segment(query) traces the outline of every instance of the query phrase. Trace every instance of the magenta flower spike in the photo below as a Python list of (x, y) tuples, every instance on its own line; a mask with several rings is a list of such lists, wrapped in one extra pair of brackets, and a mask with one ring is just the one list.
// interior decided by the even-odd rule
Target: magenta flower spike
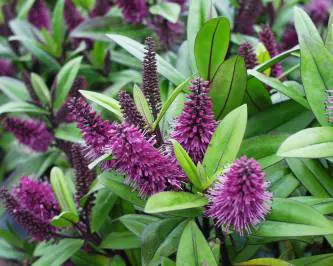
[(326, 25), (328, 21), (330, 13), (330, 10), (332, 6), (332, 1), (328, 0), (312, 0), (305, 8), (305, 9), (315, 24), (319, 24)]
[(210, 97), (208, 96), (209, 88), (208, 82), (200, 80), (200, 77), (191, 82), (193, 85), (189, 88), (191, 92), (188, 96), (188, 100), (181, 115), (177, 119), (175, 129), (171, 135), (171, 137), (180, 143), (195, 163), (201, 162), (208, 145), (214, 132), (216, 127), (216, 123), (212, 109), (212, 103)]
[(76, 8), (72, 1), (73, 0), (65, 0), (64, 17), (66, 23), (70, 31), (77, 27), (80, 24), (85, 20), (84, 18)]
[(267, 190), (268, 184), (265, 180), (265, 175), (260, 166), (254, 159), (248, 159), (244, 156), (234, 162), (219, 179), (214, 187), (208, 191), (208, 195), (209, 203), (206, 215), (214, 219), (217, 226), (222, 226), (226, 233), (231, 227), (242, 236), (244, 233), (251, 234), (251, 228), (263, 221), (270, 210), (270, 204), (272, 196)]
[(252, 69), (258, 65), (257, 58), (253, 48), (251, 44), (247, 42), (246, 42), (242, 44), (241, 44), (238, 49), (238, 54), (244, 58), (246, 67), (248, 69)]
[(145, 0), (116, 0), (116, 3), (122, 11), (124, 18), (127, 23), (136, 24), (141, 24), (148, 14), (148, 8), (146, 3)]
[(90, 16), (93, 17), (103, 16), (106, 15), (109, 11), (111, 7), (109, 0), (97, 0), (95, 1), (95, 5), (94, 7), (90, 13)]
[(257, 19), (263, 11), (263, 7), (260, 0), (241, 0), (240, 3), (240, 7), (235, 23), (235, 31), (238, 32), (248, 35), (253, 35), (254, 33), (254, 27), (253, 27)]
[(25, 145), (31, 149), (37, 152), (46, 152), (53, 141), (55, 137), (51, 133), (47, 127), (44, 122), (37, 120), (31, 119), (25, 120), (18, 118), (12, 117), (8, 117), (10, 118), (5, 119), (4, 126), (5, 129), (13, 134), (19, 142)]
[(45, 0), (36, 0), (30, 10), (29, 9), (28, 18), (29, 22), (37, 28), (39, 29), (43, 29), (50, 30), (51, 28), (51, 19), (49, 10), (44, 1)]

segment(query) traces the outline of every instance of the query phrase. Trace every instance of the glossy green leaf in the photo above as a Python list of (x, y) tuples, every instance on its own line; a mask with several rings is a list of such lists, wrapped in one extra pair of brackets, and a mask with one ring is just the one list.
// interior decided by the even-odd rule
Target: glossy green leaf
[[(141, 61), (143, 61), (145, 50), (143, 45), (127, 37), (119, 35), (113, 34), (107, 34), (107, 37), (111, 39)], [(157, 55), (157, 71), (162, 75), (173, 83), (177, 85), (182, 83), (185, 79), (182, 74), (177, 71), (171, 64), (164, 60), (161, 56)]]
[(64, 35), (64, 26), (65, 28), (64, 21), (64, 12), (65, 0), (58, 0), (54, 8), (52, 19), (52, 25), (53, 37), (58, 47), (61, 48), (62, 43)]
[(81, 135), (80, 129), (77, 128), (75, 123), (70, 123), (68, 124), (62, 124), (58, 126), (55, 130), (55, 136), (56, 138), (71, 142), (75, 143), (79, 143), (83, 144), (84, 142)]
[(65, 211), (63, 212), (62, 212), (58, 215), (52, 218), (51, 223), (50, 221), (51, 225), (52, 225), (56, 227), (72, 227), (73, 225), (73, 224), (77, 223), (78, 219), (77, 215), (72, 213), (72, 212)]
[(171, 2), (162, 2), (155, 5), (152, 5), (149, 9), (150, 13), (156, 15), (162, 16), (163, 17), (172, 23), (177, 23), (181, 10), (181, 8), (179, 4)]
[(283, 142), (278, 151), (278, 155), (284, 157), (289, 157), (312, 158), (320, 158), (333, 156), (333, 128), (329, 127), (318, 127), (314, 128), (305, 129), (287, 138), (285, 142)]
[(303, 265), (310, 266), (331, 266), (333, 263), (333, 253), (328, 253), (330, 254), (317, 255), (313, 256), (309, 256), (293, 260), (290, 261), (291, 264), (295, 266), (305, 266)]
[(252, 70), (248, 70), (248, 73), (272, 88), (275, 89), (281, 93), (292, 99), (303, 106), (308, 109), (310, 109), (310, 107), (307, 101), (299, 91), (283, 84), (282, 82), (275, 78), (268, 77), (256, 71)]
[(71, 88), (80, 68), (82, 57), (77, 57), (66, 63), (61, 69), (57, 76), (56, 83), (57, 84), (54, 103), (53, 104), (54, 108), (59, 109), (64, 102)]
[(61, 169), (57, 167), (53, 167), (50, 174), (50, 179), (52, 186), (54, 192), (57, 200), (63, 212), (69, 212), (76, 216), (76, 218), (71, 220), (75, 221), (73, 222), (78, 222), (79, 220), (78, 213), (76, 207), (76, 205), (74, 201), (73, 196), (70, 190), (70, 186), (67, 179), (64, 175)]
[(64, 239), (55, 244), (51, 244), (46, 246), (42, 250), (37, 247), (34, 252), (35, 257), (36, 256), (43, 256), (40, 258), (31, 265), (35, 266), (46, 266), (44, 265), (60, 266), (70, 258), (78, 251), (80, 250), (84, 243), (84, 240), (72, 239)]
[(289, 199), (295, 200), (308, 205), (310, 206), (324, 215), (333, 213), (333, 198), (321, 198), (309, 196), (305, 196), (301, 197), (294, 197)]
[(153, 223), (152, 223), (146, 227), (142, 234), (141, 238), (142, 242), (142, 265), (148, 265), (155, 266), (159, 265), (161, 261), (161, 257), (167, 257), (176, 252), (177, 250), (180, 238), (186, 224), (187, 224), (187, 220), (184, 221), (182, 218), (167, 218)]
[(218, 265), (210, 248), (205, 238), (198, 227), (194, 221), (190, 221), (186, 226), (181, 237), (177, 253), (177, 257), (176, 264), (177, 266), (190, 265), (209, 265), (211, 266)]
[(242, 104), (246, 87), (246, 83), (247, 77), (245, 64), (244, 59), (238, 56), (235, 56), (230, 59), (226, 60), (218, 69), (216, 74), (212, 82), (211, 89), (209, 93), (213, 103), (213, 110), (217, 119), (221, 119), (227, 115), (230, 112)]
[(230, 39), (230, 26), (229, 21), (223, 17), (210, 20), (202, 26), (196, 37), (195, 42), (194, 50), (197, 68), (200, 75), (204, 80), (212, 80), (219, 67), (223, 62), (227, 53), (229, 45)]
[(113, 232), (106, 236), (102, 243), (101, 243), (100, 247), (106, 249), (114, 249), (118, 250), (129, 249), (140, 248), (141, 246), (141, 242), (139, 237), (128, 231), (124, 231), (126, 232)]
[(243, 266), (254, 265), (261, 266), (265, 265), (274, 266), (293, 266), (293, 264), (289, 263), (288, 262), (277, 259), (271, 258), (258, 258), (260, 259), (255, 259), (244, 262), (236, 263), (233, 265), (238, 266)]
[(148, 125), (152, 125), (154, 118), (147, 100), (144, 95), (141, 89), (136, 85), (134, 85), (133, 92), (133, 96), (135, 104), (137, 108), (137, 109)]
[(293, 174), (288, 174), (283, 176), (273, 184), (272, 183), (271, 189), (273, 193), (273, 196), (277, 197), (286, 198), (299, 187), (300, 183), (295, 177)]
[(119, 218), (119, 220), (123, 223), (126, 228), (136, 235), (140, 237), (142, 233), (149, 224), (159, 221), (159, 218), (152, 216), (136, 214), (129, 214)]
[(119, 120), (123, 120), (123, 116), (121, 112), (120, 106), (118, 101), (101, 93), (91, 91), (81, 90), (80, 89), (80, 93), (86, 98), (99, 105), (116, 115)]
[(9, 102), (0, 106), (0, 114), (9, 113), (24, 113), (24, 112), (28, 113), (47, 114), (48, 114), (48, 111), (45, 110), (32, 104), (31, 104), (24, 102), (20, 102), (16, 101), (18, 102)]
[(0, 89), (6, 96), (12, 100), (17, 101), (25, 101), (29, 99), (30, 97), (28, 92), (24, 83), (16, 79), (9, 77), (1, 76), (0, 79)]
[(222, 121), (217, 128), (213, 135), (206, 152), (203, 161), (203, 166), (205, 169), (208, 176), (212, 176), (224, 166), (227, 164), (232, 162), (236, 157), (238, 153), (244, 135), (247, 122), (247, 109), (245, 104), (229, 113)]
[(104, 223), (109, 216), (109, 214), (113, 207), (118, 197), (108, 189), (101, 189), (95, 194), (95, 198), (94, 205), (92, 209), (91, 220), (91, 230), (93, 233), (98, 231)]
[(121, 198), (132, 203), (132, 204), (136, 205), (140, 207), (144, 207), (146, 202), (139, 197), (137, 192), (133, 191), (129, 186), (125, 185), (119, 175), (113, 172), (105, 172), (98, 177), (102, 184), (104, 184), (106, 188), (107, 188), (115, 194), (119, 196)]
[(42, 102), (47, 105), (49, 105), (51, 101), (51, 96), (49, 88), (47, 86), (44, 81), (42, 77), (35, 73), (31, 73), (31, 82), (34, 90), (36, 94), (41, 101)]
[(164, 256), (161, 260), (161, 266), (176, 266), (176, 263), (170, 259), (165, 257)]
[(145, 213), (154, 213), (167, 212), (202, 207), (208, 204), (208, 201), (206, 197), (193, 194), (185, 192), (161, 192), (151, 196), (148, 200), (145, 207)]
[(28, 0), (24, 2), (20, 8), (19, 13), (18, 11), (18, 16), (16, 16), (20, 19), (24, 19), (27, 15), (29, 11), (33, 5), (36, 0)]

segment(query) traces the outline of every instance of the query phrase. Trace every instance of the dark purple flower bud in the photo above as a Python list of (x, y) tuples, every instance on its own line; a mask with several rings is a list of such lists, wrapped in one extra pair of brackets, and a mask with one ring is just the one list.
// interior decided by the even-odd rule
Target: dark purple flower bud
[(138, 24), (142, 23), (145, 18), (148, 14), (148, 8), (145, 0), (116, 0), (116, 3), (122, 11), (125, 21), (132, 24)]
[(50, 30), (51, 26), (51, 21), (49, 9), (47, 7), (44, 1), (45, 0), (36, 0), (33, 5), (29, 11), (28, 15), (28, 19), (30, 23), (39, 29), (45, 29)]
[(161, 43), (165, 48), (169, 48), (176, 44), (180, 42), (182, 37), (184, 33), (184, 24), (181, 22), (173, 23), (160, 16), (154, 16), (154, 17), (148, 20), (148, 25), (151, 29), (155, 31)]
[(54, 139), (53, 135), (50, 132), (44, 122), (37, 120), (31, 119), (25, 120), (18, 118), (13, 117), (5, 118), (4, 127), (5, 129), (13, 134), (19, 142), (25, 145), (31, 149), (37, 152), (46, 152), (49, 146)]
[(183, 111), (176, 121), (175, 131), (170, 136), (180, 143), (195, 163), (201, 162), (203, 158), (208, 145), (214, 132), (216, 127), (216, 123), (212, 109), (212, 103), (210, 97), (208, 96), (209, 88), (208, 82), (201, 81), (199, 77), (192, 82), (193, 85), (189, 88), (191, 92), (188, 96), (188, 100), (186, 103)]
[(64, 153), (68, 159), (71, 165), (73, 163), (72, 160), (73, 160), (72, 155), (72, 149), (73, 143), (71, 142), (58, 139), (56, 139), (56, 145), (60, 150), (64, 152)]
[(108, 13), (109, 9), (110, 11), (111, 6), (109, 2), (109, 0), (96, 0), (95, 5), (91, 12), (90, 11), (90, 16), (93, 17), (103, 16)]
[(146, 125), (143, 118), (138, 111), (132, 98), (129, 94), (123, 91), (119, 93), (119, 101), (124, 118), (126, 123), (136, 126), (143, 131), (146, 127)]
[(253, 35), (254, 33), (254, 29), (253, 27), (257, 19), (261, 14), (263, 10), (263, 5), (262, 5), (260, 0), (242, 0), (240, 3), (240, 8), (237, 16), (235, 20), (235, 31), (241, 33), (248, 35)]
[[(272, 58), (276, 56), (280, 53), (279, 50), (277, 42), (271, 29), (268, 25), (264, 25), (259, 33), (259, 38), (260, 40), (264, 45)], [(271, 67), (271, 76), (274, 77), (279, 77), (282, 73), (282, 65), (278, 63)]]
[(292, 48), (298, 44), (298, 36), (295, 28), (293, 25), (289, 24), (286, 28), (283, 34), (282, 39), (282, 49), (284, 50), (288, 50)]
[(152, 113), (155, 119), (160, 111), (161, 103), (159, 84), (158, 78), (157, 67), (156, 55), (155, 50), (154, 43), (151, 37), (147, 37), (145, 41), (145, 55), (143, 61), (143, 78), (142, 89), (143, 93), (146, 98), (152, 109)]
[[(43, 183), (40, 188), (38, 182), (30, 182), (27, 179), (18, 186), (20, 187), (13, 189), (18, 191), (11, 193), (5, 188), (0, 188), (0, 199), (3, 203), (9, 214), (16, 222), (26, 229), (28, 233), (34, 240), (41, 241), (46, 241), (52, 239), (57, 231), (57, 228), (50, 225), (51, 214), (60, 214), (53, 209), (47, 210), (46, 208), (58, 207), (54, 203), (54, 198), (50, 198), (49, 189), (45, 192), (41, 191), (46, 187)], [(37, 193), (37, 195), (33, 195), (30, 189)], [(33, 197), (33, 199), (29, 199), (27, 194)], [(38, 198), (42, 199), (41, 200), (38, 205)], [(18, 193), (18, 197), (14, 195)]]
[(80, 24), (85, 20), (84, 18), (76, 8), (72, 1), (73, 0), (65, 0), (64, 14), (64, 18), (67, 25), (70, 31), (77, 27)]
[(225, 231), (227, 232), (231, 226), (241, 235), (245, 233), (251, 234), (251, 227), (258, 225), (270, 211), (270, 204), (272, 196), (267, 190), (268, 184), (265, 180), (265, 175), (260, 166), (254, 159), (248, 159), (244, 156), (234, 162), (228, 170), (221, 176), (216, 184), (208, 193), (209, 204), (206, 214), (207, 215), (215, 220), (217, 226), (222, 226)]
[(11, 77), (15, 75), (15, 71), (14, 67), (10, 61), (5, 59), (0, 59), (0, 76), (11, 76)]
[(246, 42), (246, 43), (241, 44), (238, 49), (238, 54), (244, 58), (246, 67), (247, 69), (251, 69), (255, 68), (258, 64), (256, 55), (252, 46), (250, 43)]
[(112, 151), (112, 160), (108, 161), (108, 167), (122, 172), (127, 175), (126, 182), (139, 191), (140, 196), (143, 197), (149, 196), (162, 191), (173, 189), (179, 189), (180, 185), (183, 180), (183, 175), (181, 171), (177, 166), (167, 155), (163, 155), (154, 147), (152, 142), (146, 140), (142, 133), (134, 126), (125, 123), (120, 125), (116, 124), (112, 124), (110, 134), (110, 139), (109, 144), (106, 150)]
[(53, 191), (49, 183), (45, 182), (41, 182), (37, 181), (23, 175), (20, 180), (19, 185), (13, 188), (12, 194), (19, 202), (22, 207), (31, 211), (38, 217), (46, 221), (50, 221), (52, 218), (60, 213), (60, 209), (58, 203), (55, 198)]
[(72, 118), (77, 124), (77, 126), (80, 130), (86, 145), (90, 148), (90, 152), (86, 155), (93, 159), (104, 154), (103, 150), (109, 143), (109, 134), (111, 127), (109, 121), (104, 121), (101, 116), (96, 114), (96, 112), (92, 110), (91, 106), (80, 97), (74, 97), (69, 101), (68, 107), (71, 113)]
[(305, 8), (305, 9), (312, 19), (315, 24), (319, 24), (326, 25), (328, 21), (330, 13), (331, 5), (332, 7), (332, 2), (329, 0), (312, 0)]
[(84, 154), (84, 151), (82, 146), (78, 144), (74, 144), (72, 148), (72, 164), (75, 171), (76, 182), (76, 198), (79, 204), (80, 199), (86, 195), (89, 191), (91, 185), (95, 178), (95, 174), (88, 168), (88, 163), (87, 159)]

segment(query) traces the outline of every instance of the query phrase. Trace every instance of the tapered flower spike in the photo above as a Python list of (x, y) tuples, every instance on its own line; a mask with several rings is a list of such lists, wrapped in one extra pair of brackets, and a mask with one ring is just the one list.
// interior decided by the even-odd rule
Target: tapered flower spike
[(293, 25), (289, 24), (284, 31), (282, 38), (282, 48), (283, 50), (287, 50), (292, 48), (298, 44), (298, 36), (295, 28)]
[(39, 29), (43, 29), (50, 30), (51, 26), (51, 19), (49, 10), (44, 1), (45, 0), (36, 0), (30, 10), (29, 9), (28, 18), (29, 22)]
[(183, 111), (176, 121), (175, 129), (171, 135), (171, 137), (180, 143), (195, 163), (201, 162), (208, 145), (214, 132), (216, 127), (216, 123), (212, 109), (212, 103), (210, 97), (208, 96), (209, 88), (208, 82), (200, 80), (200, 77), (191, 82), (193, 85), (189, 88), (191, 92), (188, 96), (188, 100), (186, 103)]
[(106, 151), (108, 150), (112, 152), (112, 160), (108, 161), (108, 167), (119, 171), (126, 174), (127, 176), (125, 181), (135, 189), (139, 191), (139, 195), (143, 198), (165, 190), (179, 190), (183, 176), (181, 170), (172, 161), (167, 155), (162, 155), (157, 149), (153, 147), (153, 143), (145, 139), (142, 133), (134, 126), (124, 123), (126, 124), (112, 124), (112, 129), (110, 133), (110, 141)]
[(91, 185), (95, 178), (95, 174), (88, 168), (88, 161), (84, 154), (84, 149), (81, 145), (77, 144), (75, 144), (72, 148), (72, 164), (75, 171), (76, 185), (76, 198), (79, 204), (80, 199), (86, 195), (89, 191)]
[[(279, 50), (278, 45), (275, 38), (270, 26), (266, 25), (264, 25), (259, 33), (259, 38), (260, 40), (264, 45), (272, 58), (276, 56), (280, 53)], [(282, 65), (278, 63), (271, 67), (271, 76), (274, 77), (279, 77), (282, 73)]]
[(246, 67), (248, 69), (252, 69), (258, 65), (256, 64), (258, 64), (256, 55), (251, 44), (247, 42), (241, 44), (238, 49), (238, 54), (244, 58)]
[(254, 33), (254, 29), (253, 27), (257, 19), (263, 11), (263, 7), (260, 0), (242, 0), (240, 3), (240, 8), (237, 16), (235, 22), (235, 31), (238, 32), (248, 35), (253, 35)]
[(80, 130), (84, 140), (90, 151), (87, 155), (91, 159), (96, 159), (96, 157), (103, 155), (103, 150), (108, 143), (109, 145), (109, 133), (111, 129), (111, 125), (108, 121), (104, 121), (100, 115), (96, 114), (96, 112), (92, 110), (91, 106), (80, 97), (73, 97), (68, 104), (68, 107), (71, 113), (72, 118), (77, 124), (77, 126)]
[(330, 13), (330, 10), (332, 6), (332, 2), (329, 0), (312, 0), (305, 8), (305, 9), (315, 24), (319, 24), (326, 25), (328, 21)]
[(126, 123), (136, 126), (143, 131), (146, 127), (146, 125), (143, 118), (138, 111), (132, 98), (129, 94), (123, 91), (119, 93), (119, 101), (124, 118)]
[(141, 24), (148, 14), (148, 8), (145, 0), (129, 0), (131, 1), (125, 0), (116, 0), (116, 3), (122, 11), (125, 21), (132, 24)]
[(142, 90), (149, 103), (151, 107), (154, 118), (156, 118), (160, 110), (161, 101), (160, 94), (159, 84), (157, 70), (157, 65), (155, 49), (153, 40), (151, 37), (147, 37), (145, 41), (145, 54), (143, 62), (143, 77)]
[(84, 18), (76, 8), (72, 1), (73, 0), (65, 0), (64, 14), (64, 18), (67, 25), (70, 31), (77, 27), (80, 24), (84, 21)]
[(10, 117), (5, 119), (4, 126), (5, 129), (13, 134), (19, 142), (25, 145), (31, 149), (37, 152), (46, 152), (49, 146), (54, 140), (54, 136), (50, 132), (44, 122), (37, 120), (31, 119), (27, 120), (23, 120), (19, 118)]
[(0, 59), (0, 76), (13, 76), (15, 75), (15, 71), (14, 67), (10, 61), (5, 59)]
[(254, 159), (248, 159), (244, 156), (233, 163), (219, 179), (213, 188), (208, 191), (208, 195), (209, 203), (206, 215), (214, 219), (216, 226), (222, 226), (226, 233), (232, 227), (235, 231), (241, 235), (251, 233), (251, 229), (265, 219), (265, 216), (269, 213), (270, 209), (272, 195), (267, 190), (268, 184), (265, 180), (265, 175), (260, 166)]
[(27, 177), (22, 177), (18, 186), (13, 188), (12, 194), (5, 188), (0, 188), (0, 198), (8, 212), (13, 218), (14, 220), (26, 229), (33, 240), (42, 241), (46, 241), (54, 238), (58, 229), (50, 225), (50, 222), (52, 218), (60, 213), (58, 204), (54, 196), (51, 188), (49, 184), (35, 181)]
[(95, 1), (95, 5), (94, 7), (90, 13), (91, 18), (92, 17), (103, 16), (107, 14), (111, 7), (109, 0), (97, 0)]

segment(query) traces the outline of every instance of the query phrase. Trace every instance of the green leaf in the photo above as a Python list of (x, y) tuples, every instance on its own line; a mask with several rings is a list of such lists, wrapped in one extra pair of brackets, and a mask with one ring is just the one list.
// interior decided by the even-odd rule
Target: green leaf
[(295, 200), (308, 205), (310, 206), (324, 215), (333, 213), (333, 199), (331, 198), (320, 198), (309, 196), (306, 196), (302, 197), (294, 197), (289, 199)]
[(256, 71), (252, 70), (248, 70), (248, 73), (272, 88), (273, 88), (290, 98), (292, 99), (306, 108), (310, 110), (310, 107), (307, 101), (303, 96), (299, 90), (292, 88), (294, 87), (289, 87), (283, 84), (282, 82), (275, 78), (268, 77)]
[(33, 88), (36, 93), (38, 97), (44, 104), (49, 105), (51, 101), (51, 97), (50, 92), (42, 77), (35, 73), (31, 73), (31, 81)]
[(149, 8), (149, 12), (154, 15), (158, 15), (163, 17), (172, 23), (177, 23), (181, 10), (181, 8), (179, 4), (170, 2), (162, 2), (152, 6)]
[(65, 0), (58, 0), (54, 8), (54, 9), (52, 17), (52, 29), (54, 41), (56, 42), (58, 49), (61, 49), (62, 41), (63, 43), (64, 31), (64, 26), (65, 28), (64, 21), (64, 12)]
[(123, 223), (126, 228), (139, 237), (140, 237), (142, 233), (149, 224), (159, 221), (159, 218), (152, 216), (136, 214), (129, 214), (119, 218), (119, 220)]
[(80, 90), (80, 93), (86, 98), (99, 105), (116, 115), (119, 120), (123, 120), (123, 116), (121, 112), (120, 106), (118, 101), (112, 98), (107, 96), (104, 94), (91, 91)]
[(70, 186), (68, 182), (61, 169), (57, 167), (53, 167), (50, 174), (50, 179), (52, 186), (54, 192), (57, 200), (63, 212), (69, 212), (76, 216), (76, 217), (72, 219), (74, 222), (78, 222), (79, 220), (78, 214), (75, 203), (73, 197), (73, 196), (70, 190)]
[(78, 251), (80, 250), (84, 243), (84, 240), (70, 239), (64, 239), (66, 240), (61, 240), (56, 244), (52, 244), (45, 247), (43, 245), (43, 247), (42, 251), (38, 246), (35, 250), (34, 255), (37, 256), (42, 256), (42, 257), (33, 263), (32, 266), (46, 266), (44, 265), (60, 266), (69, 259)]
[(29, 94), (24, 83), (16, 79), (9, 77), (1, 76), (0, 79), (0, 90), (9, 98), (15, 101), (25, 101), (30, 99), (30, 95)]
[(0, 105), (0, 114), (9, 113), (20, 113), (24, 112), (28, 113), (47, 114), (49, 113), (45, 110), (32, 104), (31, 104), (24, 102), (9, 102), (5, 104), (4, 103), (1, 107)]
[(37, 173), (34, 175), (38, 178), (40, 178), (55, 162), (59, 157), (61, 153), (58, 151), (51, 151), (47, 156), (43, 162), (40, 166)]
[(208, 204), (208, 201), (206, 197), (193, 194), (185, 192), (161, 192), (151, 196), (148, 200), (145, 207), (145, 213), (154, 213), (167, 212), (202, 207)]
[(73, 59), (65, 64), (61, 69), (57, 76), (56, 83), (57, 84), (56, 91), (55, 95), (56, 93), (54, 104), (54, 108), (59, 109), (63, 104), (68, 95), (68, 94), (77, 75), (81, 65), (82, 57), (78, 57)]
[(11, 260), (15, 260), (22, 261), (25, 259), (25, 255), (23, 252), (19, 251), (0, 238), (0, 258)]
[(145, 201), (141, 199), (138, 195), (138, 193), (134, 191), (129, 187), (127, 185), (123, 184), (123, 180), (121, 180), (117, 174), (113, 172), (106, 172), (98, 176), (99, 179), (105, 186), (107, 188), (115, 194), (117, 195), (121, 198), (132, 203), (132, 204), (136, 205), (140, 207), (144, 207), (145, 205)]
[(288, 263), (288, 262), (277, 259), (271, 258), (258, 258), (260, 259), (255, 259), (244, 262), (236, 263), (233, 265), (238, 266), (243, 266), (254, 265), (261, 266), (265, 265), (274, 266), (293, 266), (293, 264)]
[(56, 70), (60, 69), (60, 64), (52, 57), (46, 52), (42, 50), (34, 40), (26, 37), (16, 36), (10, 37), (11, 42), (12, 41), (17, 41), (21, 42), (24, 47), (29, 51), (40, 61), (46, 66), (52, 70)]
[(166, 257), (162, 257), (161, 262), (161, 266), (176, 266), (176, 263), (170, 259)]
[(223, 62), (227, 53), (229, 45), (230, 39), (230, 26), (229, 21), (223, 17), (210, 20), (202, 26), (196, 37), (195, 42), (194, 50), (197, 68), (200, 76), (205, 80), (212, 80), (219, 67)]
[(260, 224), (258, 231), (256, 231), (255, 235), (265, 237), (285, 237), (298, 236), (321, 235), (325, 235), (332, 234), (333, 230), (332, 224), (321, 214), (310, 206), (301, 203), (294, 200), (277, 198), (274, 198), (272, 205), (272, 212), (266, 217), (266, 221)]
[(91, 170), (95, 168), (95, 167), (103, 161), (107, 159), (108, 159), (108, 160), (112, 158), (112, 153), (110, 152), (111, 153), (107, 153), (102, 155), (89, 164), (88, 167)]
[(91, 223), (91, 229), (93, 233), (98, 231), (104, 223), (109, 216), (109, 214), (113, 207), (118, 197), (107, 189), (101, 189), (96, 193), (94, 206), (93, 206), (92, 210)]
[(141, 243), (140, 238), (132, 233), (132, 232), (127, 231), (125, 232), (113, 232), (106, 236), (102, 243), (101, 243), (100, 247), (106, 249), (113, 249), (117, 250), (128, 249), (140, 248), (141, 247)]
[(73, 225), (74, 224), (78, 222), (78, 218), (76, 214), (75, 214), (71, 212), (66, 211), (62, 212), (58, 215), (52, 218), (50, 224), (56, 227), (72, 227)]
[(196, 166), (190, 157), (181, 145), (175, 140), (171, 140), (172, 143), (175, 156), (179, 164), (185, 173), (186, 175), (194, 186), (201, 191), (201, 190), (206, 188), (202, 187), (206, 184), (202, 184), (202, 180), (200, 180), (200, 176), (198, 175)]
[(144, 95), (141, 89), (135, 84), (133, 90), (133, 96), (136, 107), (139, 112), (144, 119), (147, 125), (152, 125), (154, 118), (147, 100)]
[(18, 16), (16, 16), (20, 19), (22, 19), (26, 18), (27, 15), (29, 11), (33, 5), (36, 0), (28, 0), (24, 2), (20, 8), (19, 13), (18, 11)]
[[(290, 167), (297, 177), (309, 191), (313, 196), (324, 197), (333, 196), (333, 180), (323, 166), (316, 160), (304, 159), (288, 158), (286, 161)], [(318, 187), (320, 186), (321, 189), (310, 190), (312, 184)], [(308, 183), (311, 182), (311, 184)]]
[(328, 23), (327, 33), (325, 41), (325, 45), (328, 50), (332, 53), (333, 53), (333, 12), (331, 12), (330, 15)]
[(185, 228), (181, 237), (177, 253), (177, 257), (176, 264), (177, 266), (188, 265), (209, 265), (211, 266), (218, 265), (210, 248), (205, 238), (198, 227), (194, 221), (189, 221)]
[[(145, 51), (144, 46), (136, 41), (124, 36), (113, 34), (107, 34), (107, 38), (108, 37), (141, 61), (143, 61)], [(173, 83), (177, 85), (182, 83), (185, 79), (182, 74), (177, 71), (172, 65), (161, 57), (162, 56), (157, 55), (157, 71), (163, 76), (169, 80)]]
[(221, 119), (227, 115), (230, 112), (242, 104), (246, 87), (246, 81), (247, 77), (245, 64), (244, 59), (238, 56), (235, 56), (230, 59), (226, 60), (219, 68), (212, 82), (211, 89), (209, 94), (212, 100), (213, 104), (213, 110), (217, 119)]
[(192, 71), (194, 74), (197, 70), (195, 59), (195, 54), (193, 53), (195, 45), (195, 41), (197, 34), (206, 21), (213, 16), (212, 12), (214, 8), (211, 0), (191, 0), (189, 7), (187, 23), (187, 32), (188, 50)]
[(286, 198), (299, 187), (300, 183), (294, 176), (293, 174), (288, 174), (284, 176), (283, 176), (277, 181), (272, 185), (271, 189), (273, 193), (273, 196), (277, 197)]
[(314, 158), (321, 158), (333, 156), (333, 127), (317, 127), (315, 128), (311, 128), (305, 129), (291, 136), (284, 141), (280, 147), (278, 151), (278, 155), (284, 157)]
[(247, 110), (246, 105), (242, 105), (242, 106), (236, 109), (231, 112), (224, 118), (215, 131), (209, 144), (203, 160), (203, 166), (205, 169), (208, 176), (213, 176), (217, 172), (221, 170), (223, 166), (227, 164), (232, 162), (236, 157), (238, 153), (244, 135), (247, 122)]
[(318, 255), (312, 256), (307, 256), (302, 258), (291, 260), (290, 263), (295, 266), (305, 266), (303, 265), (310, 266), (314, 266), (318, 265), (323, 266), (331, 266), (333, 263), (333, 253), (329, 253), (329, 254)]
[(111, 264), (109, 264), (111, 259), (107, 257), (102, 255), (94, 254), (90, 254), (83, 251), (81, 251), (77, 253), (71, 258), (71, 262), (75, 265), (86, 266), (93, 266), (91, 265), (98, 266), (126, 266), (125, 264), (116, 264), (117, 262), (119, 263), (120, 260), (122, 260), (120, 256), (116, 255), (117, 256), (113, 256)]
[(65, 123), (60, 125), (54, 130), (55, 136), (56, 138), (71, 142), (75, 143), (79, 143), (83, 144), (84, 142), (81, 136), (81, 133), (79, 129), (77, 128), (75, 123)]
[(161, 257), (167, 257), (176, 252), (181, 235), (187, 222), (187, 220), (184, 221), (182, 218), (167, 218), (162, 220), (152, 223), (146, 227), (142, 234), (141, 238), (142, 242), (142, 264), (145, 265), (155, 266), (159, 265), (161, 261)]

